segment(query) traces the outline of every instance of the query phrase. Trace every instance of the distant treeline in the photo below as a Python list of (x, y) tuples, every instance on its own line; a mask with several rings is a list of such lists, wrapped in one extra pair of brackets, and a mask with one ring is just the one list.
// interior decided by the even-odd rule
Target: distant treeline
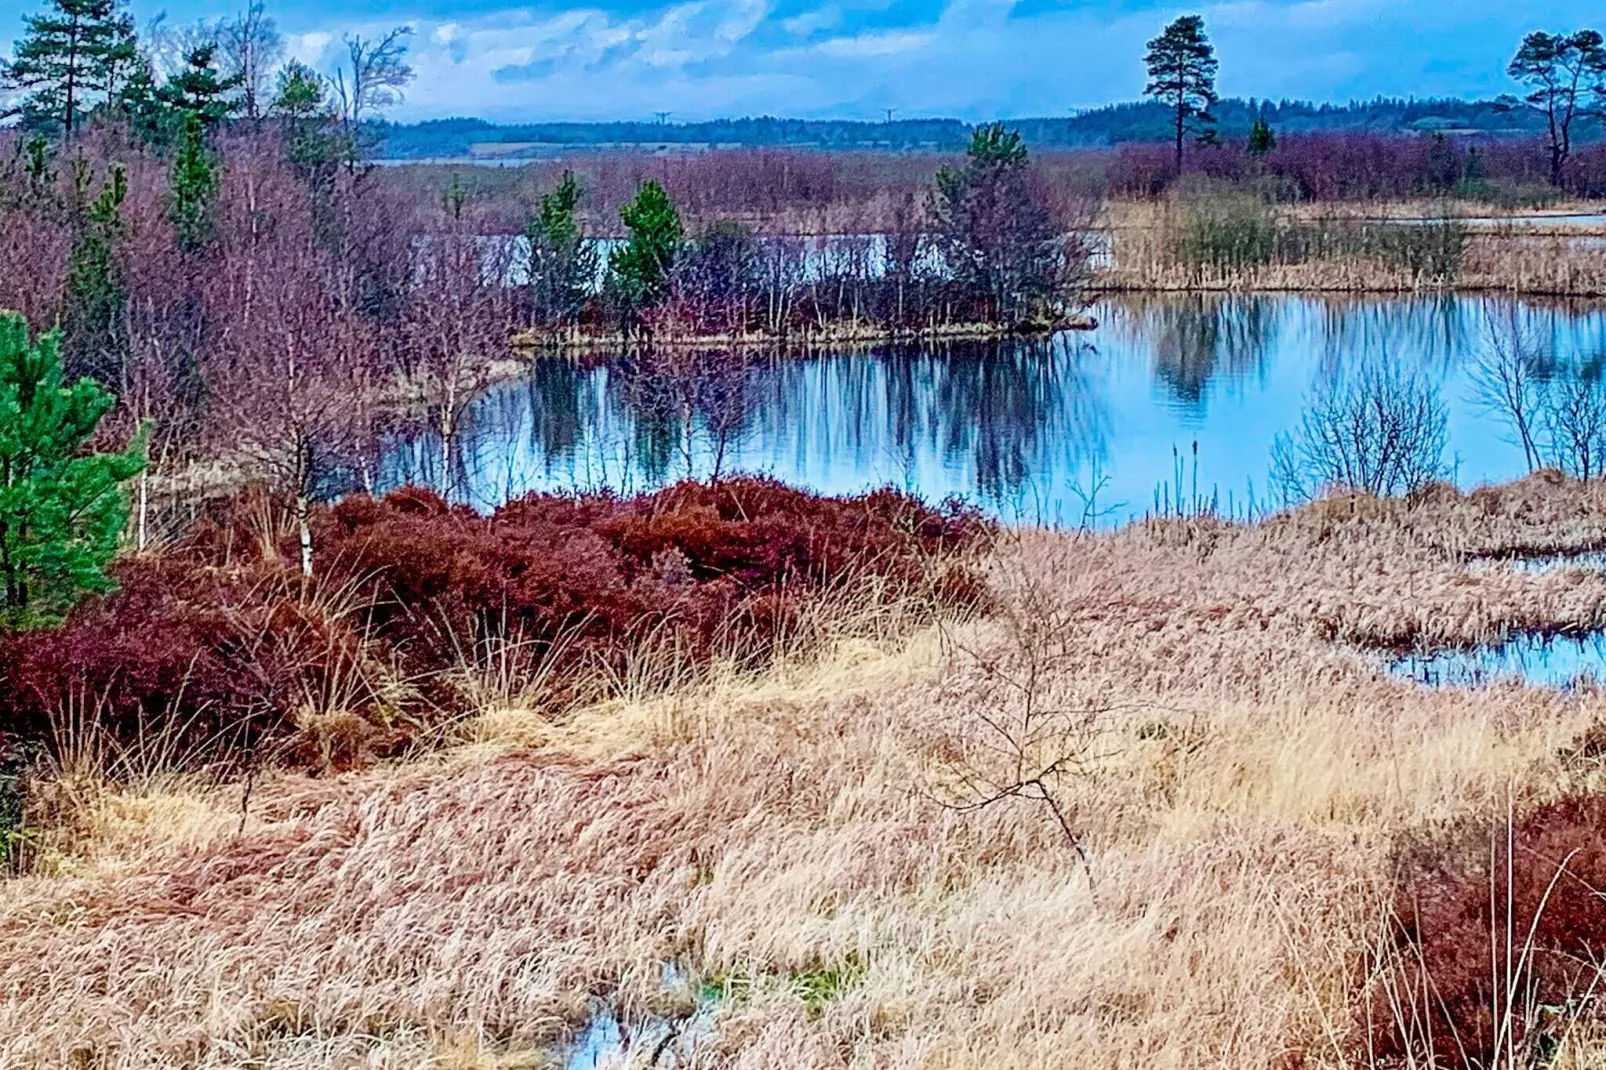
[[(411, 124), (376, 124), (382, 156), (393, 159), (456, 158), (474, 154), (516, 157), (545, 154), (564, 149), (659, 146), (688, 148), (785, 147), (831, 150), (963, 151), (972, 127), (956, 119), (898, 119), (888, 122), (759, 117), (686, 123), (654, 122), (567, 122), (496, 124), (480, 119), (456, 118)], [(1236, 99), (1222, 100), (1214, 110), (1223, 139), (1244, 139), (1256, 118), (1264, 118), (1278, 134), (1362, 132), (1390, 134), (1448, 133), (1496, 138), (1533, 136), (1542, 132), (1544, 115), (1529, 108), (1512, 108), (1493, 101), (1381, 99), (1340, 105)], [(1028, 118), (1011, 123), (1028, 142), (1040, 148), (1109, 146), (1168, 140), (1171, 115), (1166, 106), (1152, 101), (1112, 105), (1064, 117)], [(1579, 128), (1584, 141), (1599, 139), (1601, 123), (1591, 119)]]

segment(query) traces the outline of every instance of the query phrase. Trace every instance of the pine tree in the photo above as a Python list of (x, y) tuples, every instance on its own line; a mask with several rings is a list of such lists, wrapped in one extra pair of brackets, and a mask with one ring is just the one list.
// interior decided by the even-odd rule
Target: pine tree
[(167, 121), (167, 109), (158, 97), (158, 89), (149, 59), (142, 57), (134, 66), (119, 95), (119, 104), (132, 136), (148, 145), (159, 144), (166, 135)]
[(1145, 59), (1150, 81), (1144, 93), (1162, 102), (1174, 111), (1175, 165), (1178, 172), (1182, 170), (1185, 139), (1190, 127), (1201, 133), (1213, 132), (1215, 121), (1209, 109), (1217, 103), (1215, 80), (1219, 65), (1204, 29), (1203, 19), (1199, 16), (1186, 16), (1173, 21), (1160, 36), (1150, 41)]
[(181, 133), (190, 116), (198, 118), (204, 127), (211, 128), (239, 110), (240, 102), (235, 95), (240, 90), (240, 75), (225, 77), (219, 71), (216, 60), (217, 48), (216, 43), (206, 42), (191, 49), (185, 54), (183, 66), (156, 91), (156, 97), (174, 113), (176, 129)]
[(52, 0), (46, 14), (25, 17), (26, 35), (16, 43), (13, 59), (6, 69), (6, 83), (29, 94), (23, 104), (24, 121), (36, 129), (60, 130), (69, 138), (94, 105), (116, 101), (122, 82), (136, 70), (137, 50), (132, 18), (120, 10), (119, 0)]
[(1264, 156), (1270, 153), (1276, 146), (1276, 136), (1268, 121), (1262, 116), (1257, 116), (1251, 127), (1248, 138), (1248, 151), (1254, 156)]
[(218, 166), (207, 147), (205, 129), (199, 112), (189, 112), (170, 173), (169, 216), (174, 226), (180, 248), (189, 253), (197, 252), (211, 241), (213, 227), (213, 211), (219, 190)]
[(60, 621), (85, 594), (107, 591), (113, 586), (106, 572), (128, 519), (128, 501), (123, 487), (144, 468), (144, 433), (122, 454), (90, 454), (84, 448), (115, 401), (111, 394), (87, 379), (64, 387), (58, 336), (54, 331), (30, 343), (28, 325), (19, 313), (0, 313), (0, 626), (16, 629), (46, 626)]
[[(82, 214), (78, 224), (78, 236), (69, 259), (64, 323), (66, 360), (72, 374), (89, 376), (110, 387), (120, 381), (126, 347), (124, 320), (125, 293), (116, 248), (123, 234), (121, 207), (127, 192), (126, 171), (119, 165), (114, 165), (96, 200)], [(74, 163), (74, 186), (81, 198), (89, 182), (87, 165), (80, 156)]]
[(621, 209), (620, 218), (629, 232), (627, 243), (615, 251), (610, 260), (612, 288), (627, 321), (633, 321), (639, 311), (657, 306), (667, 297), (670, 273), (685, 237), (681, 217), (664, 189), (656, 180), (649, 180), (641, 185), (635, 198)]
[(322, 178), (331, 177), (343, 156), (342, 139), (335, 129), (335, 116), (328, 100), (324, 80), (310, 67), (293, 60), (279, 72), (276, 90), (269, 112), (280, 121), (288, 161), (316, 186)]
[(571, 172), (566, 171), (556, 188), (541, 197), (539, 214), (526, 221), (525, 234), (529, 249), (528, 277), (534, 318), (540, 323), (562, 323), (577, 316), (590, 293), (597, 273), (598, 259), (595, 247), (583, 232), (578, 219), (578, 209), (584, 191)]
[(1591, 101), (1606, 96), (1606, 38), (1594, 30), (1581, 30), (1571, 34), (1551, 34), (1540, 31), (1527, 35), (1508, 67), (1508, 75), (1531, 90), (1523, 101), (1539, 112), (1546, 120), (1552, 184), (1559, 187), (1563, 184), (1567, 164), (1572, 155), (1574, 122), (1590, 110)]

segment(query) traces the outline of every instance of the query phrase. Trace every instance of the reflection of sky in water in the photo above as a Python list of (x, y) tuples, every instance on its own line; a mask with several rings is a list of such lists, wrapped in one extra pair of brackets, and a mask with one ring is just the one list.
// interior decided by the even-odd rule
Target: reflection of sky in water
[(1606, 635), (1595, 634), (1579, 638), (1520, 636), (1499, 645), (1405, 657), (1390, 666), (1395, 674), (1433, 686), (1454, 687), (1472, 687), (1507, 679), (1519, 679), (1536, 686), (1567, 687), (1585, 676), (1606, 683)]
[[(1280, 295), (1122, 298), (1099, 303), (1100, 328), (1040, 342), (767, 359), (752, 366), (742, 384), (739, 426), (723, 440), (722, 472), (756, 471), (835, 494), (891, 483), (935, 500), (959, 493), (1008, 517), (1078, 523), (1085, 509), (1077, 493), (1105, 480), (1096, 504), (1111, 523), (1128, 519), (1173, 496), (1180, 457), (1184, 495), (1192, 498), (1196, 442), (1198, 495), (1241, 513), (1249, 500), (1263, 506), (1271, 442), (1294, 425), (1314, 383), (1365, 361), (1391, 361), (1432, 378), (1449, 413), (1449, 455), (1463, 487), (1523, 475), (1523, 454), (1471, 399), (1470, 366), (1487, 349), (1490, 329), (1514, 315), (1559, 369), (1606, 349), (1606, 312), (1524, 304), (1477, 296), (1379, 300)], [(628, 369), (616, 364), (583, 371), (566, 362), (548, 360), (523, 381), (500, 386), (475, 405), (461, 449), (457, 495), (482, 508), (527, 491), (603, 487), (632, 491), (712, 470), (722, 445), (706, 421), (644, 419)], [(396, 445), (387, 462), (386, 482), (433, 479), (438, 447), (423, 438)]]

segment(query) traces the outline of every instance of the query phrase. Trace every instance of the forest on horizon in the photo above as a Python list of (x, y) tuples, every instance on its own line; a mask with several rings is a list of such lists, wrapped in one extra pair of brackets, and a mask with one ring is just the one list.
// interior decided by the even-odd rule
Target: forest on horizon
[[(481, 155), (517, 158), (546, 154), (570, 147), (589, 148), (659, 146), (691, 149), (788, 147), (827, 150), (962, 151), (975, 125), (954, 118), (914, 118), (885, 121), (780, 118), (765, 116), (692, 122), (654, 121), (497, 123), (475, 118), (452, 118), (411, 123), (376, 123), (382, 139), (377, 154), (388, 159), (413, 160)], [(1533, 137), (1544, 130), (1542, 113), (1492, 100), (1386, 98), (1337, 104), (1228, 98), (1213, 107), (1222, 136), (1240, 140), (1261, 117), (1283, 134), (1321, 133), (1444, 134), (1490, 138)], [(1109, 105), (1061, 117), (1028, 117), (1010, 122), (1029, 143), (1040, 148), (1095, 148), (1168, 140), (1171, 118), (1168, 106), (1152, 100)], [(1581, 141), (1598, 140), (1602, 130), (1597, 119), (1580, 120)]]

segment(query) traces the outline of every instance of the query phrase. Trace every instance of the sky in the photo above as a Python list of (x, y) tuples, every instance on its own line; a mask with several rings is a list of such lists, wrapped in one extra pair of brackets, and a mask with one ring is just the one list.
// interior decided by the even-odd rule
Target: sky
[[(648, 119), (667, 110), (675, 122), (752, 115), (880, 119), (890, 107), (901, 118), (943, 116), (967, 120), (1054, 115), (1139, 97), (1144, 84), (1143, 45), (1176, 15), (1202, 13), (1219, 53), (1221, 95), (1339, 102), (1375, 96), (1491, 96), (1512, 90), (1502, 71), (1524, 32), (1572, 30), (1600, 13), (1578, 0), (1225, 0), (1182, 7), (1142, 0), (600, 0), (568, 6), (511, 4), (493, 0), (265, 0), (296, 57), (323, 69), (335, 60), (343, 34), (371, 34), (402, 23), (414, 28), (411, 58), (418, 77), (391, 117), (400, 121), (470, 115), (501, 122), (565, 119)], [(139, 24), (162, 11), (171, 24), (228, 14), (244, 0), (131, 0)], [(23, 15), (43, 0), (0, 0), (0, 34), (20, 36)]]

